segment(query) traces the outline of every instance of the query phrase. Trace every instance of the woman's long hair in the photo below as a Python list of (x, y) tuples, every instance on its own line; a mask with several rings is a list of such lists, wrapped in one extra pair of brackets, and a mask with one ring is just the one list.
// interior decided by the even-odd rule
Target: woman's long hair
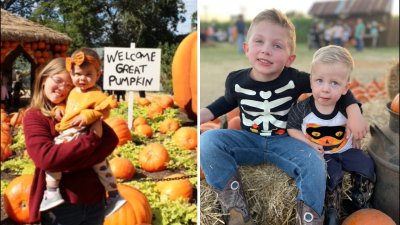
[(41, 70), (40, 71), (35, 78), (33, 93), (32, 99), (31, 100), (30, 107), (38, 109), (42, 112), (43, 115), (50, 117), (51, 115), (51, 111), (54, 106), (54, 104), (50, 101), (49, 101), (45, 95), (44, 90), (44, 83), (48, 77), (57, 74), (61, 73), (66, 71), (65, 63), (65, 59), (63, 58), (56, 58), (52, 60)]

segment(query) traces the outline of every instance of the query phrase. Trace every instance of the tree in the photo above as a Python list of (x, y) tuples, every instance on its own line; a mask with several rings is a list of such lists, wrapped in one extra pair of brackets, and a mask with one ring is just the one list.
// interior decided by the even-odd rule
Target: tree
[(41, 0), (2, 0), (1, 3), (1, 8), (11, 12), (12, 13), (16, 14), (22, 17), (29, 18), (32, 13), (33, 10)]
[(41, 0), (32, 15), (31, 19), (61, 32), (66, 33), (73, 39), (73, 44), (72, 49), (83, 46), (92, 47), (107, 46), (128, 47), (133, 41), (137, 46), (144, 47), (156, 47), (161, 43), (172, 43), (176, 42), (175, 37), (178, 22), (184, 22), (185, 18), (182, 16), (185, 12), (183, 0), (85, 0), (79, 1), (61, 0), (45, 1)]

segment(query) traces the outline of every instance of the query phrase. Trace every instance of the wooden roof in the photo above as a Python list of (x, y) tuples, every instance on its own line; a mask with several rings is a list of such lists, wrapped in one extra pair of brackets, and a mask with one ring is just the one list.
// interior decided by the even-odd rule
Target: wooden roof
[(1, 8), (1, 41), (13, 41), (32, 42), (42, 40), (50, 44), (70, 44), (73, 40), (65, 34), (56, 31), (47, 27), (15, 15)]
[(318, 17), (331, 16), (336, 16), (341, 14), (350, 15), (368, 15), (380, 13), (381, 14), (390, 14), (392, 7), (392, 0), (340, 0), (336, 1), (331, 1), (315, 2), (309, 11), (310, 15)]

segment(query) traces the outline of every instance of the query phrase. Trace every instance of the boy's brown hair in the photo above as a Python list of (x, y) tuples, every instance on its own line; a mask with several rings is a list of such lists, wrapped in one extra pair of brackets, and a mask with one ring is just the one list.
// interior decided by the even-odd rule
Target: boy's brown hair
[(289, 37), (289, 44), (291, 49), (291, 53), (294, 53), (296, 46), (296, 38), (295, 27), (288, 17), (283, 13), (280, 11), (276, 9), (268, 9), (259, 13), (253, 20), (249, 28), (246, 39), (249, 40), (250, 36), (251, 36), (253, 27), (260, 22), (265, 21), (273, 23), (278, 25), (282, 27), (283, 28), (287, 29)]

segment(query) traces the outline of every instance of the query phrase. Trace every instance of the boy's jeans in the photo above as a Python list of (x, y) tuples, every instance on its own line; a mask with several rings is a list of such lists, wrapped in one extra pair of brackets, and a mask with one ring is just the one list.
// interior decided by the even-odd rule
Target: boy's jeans
[(228, 181), (237, 171), (239, 165), (258, 165), (264, 163), (272, 163), (287, 173), (290, 177), (294, 178), (299, 191), (298, 200), (302, 200), (307, 205), (313, 209), (322, 216), (326, 185), (326, 171), (325, 160), (312, 148), (308, 145), (302, 142), (290, 137), (286, 134), (283, 135), (264, 137), (247, 131), (239, 130), (217, 129), (215, 130), (210, 130), (202, 134), (200, 138), (200, 163), (208, 184), (217, 189), (222, 190)]

